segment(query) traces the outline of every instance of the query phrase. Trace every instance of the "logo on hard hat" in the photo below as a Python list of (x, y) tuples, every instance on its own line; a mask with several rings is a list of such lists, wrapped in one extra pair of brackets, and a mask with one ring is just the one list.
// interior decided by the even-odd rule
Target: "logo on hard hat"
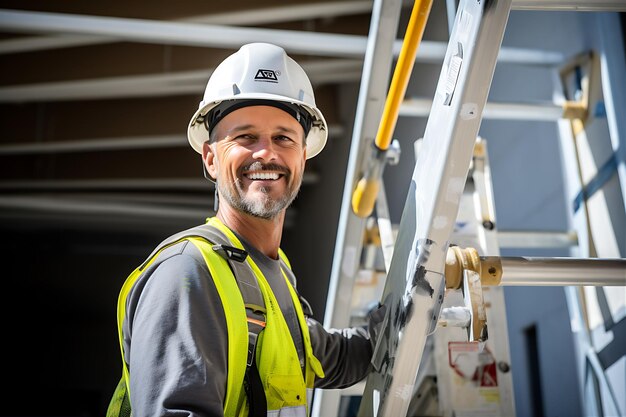
[(270, 82), (276, 83), (278, 82), (277, 73), (276, 71), (272, 70), (263, 69), (259, 69), (256, 74), (254, 78), (255, 81)]

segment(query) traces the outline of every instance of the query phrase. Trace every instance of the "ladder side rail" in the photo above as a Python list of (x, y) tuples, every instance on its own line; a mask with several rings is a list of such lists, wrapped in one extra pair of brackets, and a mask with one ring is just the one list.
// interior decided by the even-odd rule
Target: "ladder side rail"
[(375, 370), (368, 377), (359, 415), (406, 416), (426, 338), (434, 330), (443, 298), (444, 283), (443, 272), (448, 242), (454, 225), (484, 107), (487, 97), (510, 10), (511, 2), (502, 0), (479, 4), (472, 1), (463, 1), (460, 6), (435, 95), (434, 105), (425, 130), (423, 147), (417, 162), (403, 213), (390, 270), (382, 300), (387, 309), (386, 328), (378, 341), (373, 360)]
[[(394, 57), (393, 50), (403, 0), (375, 0), (365, 56), (347, 168), (328, 292), (324, 321), (325, 328), (342, 328), (350, 325), (351, 307), (351, 296), (363, 246), (363, 236), (366, 220), (355, 215), (352, 210), (352, 192), (358, 177), (360, 167), (364, 166), (364, 160), (369, 154), (368, 145), (373, 142), (383, 110)], [(339, 408), (340, 390), (317, 390), (312, 409), (312, 417), (336, 416)]]
[(349, 314), (336, 315), (335, 310), (339, 305), (349, 304), (349, 291), (345, 294), (344, 289), (351, 290), (352, 282), (358, 266), (366, 220), (353, 215), (351, 204), (352, 191), (360, 168), (369, 154), (367, 148), (375, 135), (384, 104), (393, 56), (390, 46), (395, 38), (402, 0), (376, 0), (364, 66), (356, 113), (342, 202), (325, 316), (324, 325), (332, 328), (349, 325)]
[[(491, 349), (497, 363), (497, 384), (499, 392), (500, 415), (504, 415), (514, 417), (516, 413), (511, 366), (511, 359), (507, 318), (504, 291), (501, 287), (483, 287), (483, 296), (486, 307), (487, 323), (489, 330), (489, 337), (487, 344)], [(487, 141), (479, 138), (475, 150), (474, 168), (472, 174), (474, 186), (474, 204), (480, 253), (487, 255), (500, 256), (500, 250), (498, 238), (498, 225), (496, 213)]]
[[(584, 367), (587, 350), (591, 347), (589, 334), (585, 328), (585, 322), (579, 298), (581, 289), (579, 287), (567, 286), (565, 292), (576, 354), (580, 407), (581, 411), (591, 408), (595, 410), (596, 398), (588, 397), (585, 392), (584, 386), (585, 374)], [(569, 120), (558, 120), (557, 124), (561, 150), (561, 160), (563, 173), (565, 201), (571, 201), (582, 185), (579, 179), (578, 170), (576, 162), (574, 140)], [(583, 210), (575, 214), (572, 209), (566, 208), (566, 215), (568, 220), (569, 228), (577, 232), (578, 240), (578, 245), (571, 248), (570, 252), (572, 256), (588, 257), (590, 252), (589, 245), (589, 232), (586, 227), (586, 216)], [(563, 102), (565, 98), (557, 70), (554, 71), (555, 87), (553, 94), (556, 100)]]
[[(600, 42), (601, 75), (605, 109), (613, 148), (617, 164), (617, 173), (621, 188), (624, 205), (626, 209), (626, 116), (626, 81), (624, 77), (626, 71), (625, 40), (619, 35), (621, 27), (619, 15), (615, 13), (598, 13), (597, 19)], [(621, 256), (626, 258), (626, 252), (622, 252)]]

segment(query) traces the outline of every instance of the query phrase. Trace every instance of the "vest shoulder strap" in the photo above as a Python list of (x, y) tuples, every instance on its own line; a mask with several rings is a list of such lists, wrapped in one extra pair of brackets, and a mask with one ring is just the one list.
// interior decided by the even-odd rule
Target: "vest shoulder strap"
[(251, 268), (245, 261), (247, 254), (246, 252), (234, 247), (228, 238), (219, 230), (215, 227), (207, 224), (205, 224), (182, 231), (171, 236), (161, 242), (153, 251), (139, 268), (142, 271), (153, 257), (161, 250), (177, 243), (184, 239), (194, 237), (200, 237), (214, 244), (213, 250), (218, 253), (227, 260), (240, 289), (246, 309), (252, 310), (258, 314), (265, 316), (265, 305), (263, 297), (255, 275)]
[(149, 262), (160, 250), (191, 237), (199, 237), (213, 244), (212, 249), (227, 261), (240, 290), (246, 311), (248, 330), (248, 350), (244, 385), (248, 397), (249, 409), (249, 415), (253, 417), (266, 415), (267, 409), (265, 394), (256, 363), (256, 348), (258, 339), (266, 324), (266, 309), (264, 299), (254, 272), (246, 260), (248, 254), (243, 250), (232, 246), (232, 242), (217, 228), (208, 224), (204, 224), (183, 231), (171, 236), (163, 241), (158, 245), (139, 269), (143, 270)]

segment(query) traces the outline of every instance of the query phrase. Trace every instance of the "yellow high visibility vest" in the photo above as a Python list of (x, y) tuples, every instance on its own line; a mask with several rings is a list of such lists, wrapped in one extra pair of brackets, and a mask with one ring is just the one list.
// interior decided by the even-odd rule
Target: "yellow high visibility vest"
[[(307, 416), (310, 411), (310, 401), (316, 375), (323, 379), (324, 375), (320, 361), (314, 356), (307, 324), (298, 295), (281, 266), (282, 274), (290, 293), (300, 326), (305, 352), (305, 367), (304, 378), (293, 339), (284, 336), (291, 334), (276, 298), (261, 271), (249, 255), (245, 261), (254, 273), (266, 307), (265, 328), (261, 333), (257, 342), (256, 359), (267, 402), (268, 416)], [(213, 279), (224, 309), (227, 327), (228, 341), (228, 365), (224, 411), (225, 416), (248, 416), (247, 398), (244, 387), (248, 347), (247, 317), (243, 298), (227, 260), (213, 250), (213, 243), (199, 236), (186, 236), (172, 243), (187, 240), (197, 247), (204, 259)], [(118, 301), (118, 331), (123, 363), (123, 380), (127, 393), (130, 386), (129, 371), (124, 360), (122, 327), (126, 312), (126, 299), (134, 284), (146, 268), (156, 260), (160, 252), (171, 244), (162, 247), (128, 277), (121, 290)], [(208, 224), (219, 230), (230, 242), (230, 246), (243, 250), (243, 246), (235, 234), (215, 217), (208, 219)], [(290, 268), (290, 264), (284, 253), (280, 250), (280, 257), (284, 264)]]

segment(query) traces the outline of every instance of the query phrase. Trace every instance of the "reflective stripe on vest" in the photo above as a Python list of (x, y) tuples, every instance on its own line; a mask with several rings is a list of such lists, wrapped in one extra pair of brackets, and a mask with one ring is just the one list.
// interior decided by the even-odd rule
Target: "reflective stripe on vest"
[(297, 406), (295, 407), (284, 407), (279, 410), (268, 410), (267, 415), (269, 417), (307, 417), (307, 410), (305, 406)]

